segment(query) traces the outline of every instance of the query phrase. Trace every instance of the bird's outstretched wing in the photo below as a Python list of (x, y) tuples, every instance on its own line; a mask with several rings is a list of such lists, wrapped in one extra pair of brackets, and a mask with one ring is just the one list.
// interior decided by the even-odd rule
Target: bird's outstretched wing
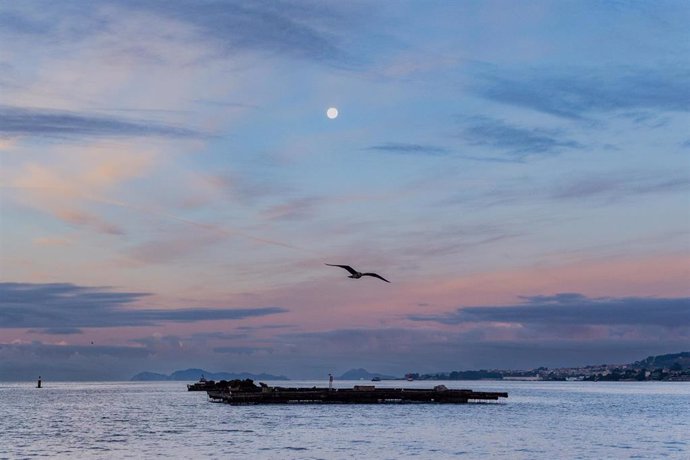
[(358, 274), (356, 273), (358, 272), (348, 265), (346, 265), (330, 264), (326, 263), (325, 265), (338, 267), (342, 268), (346, 270), (353, 275)]
[(378, 278), (386, 282), (390, 283), (391, 282), (381, 276), (375, 273), (362, 273), (362, 276), (370, 276)]

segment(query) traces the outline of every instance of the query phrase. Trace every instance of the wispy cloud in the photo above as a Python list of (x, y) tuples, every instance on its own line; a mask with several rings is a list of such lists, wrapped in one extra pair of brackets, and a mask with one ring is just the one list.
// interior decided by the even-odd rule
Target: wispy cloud
[(409, 143), (403, 143), (389, 142), (387, 143), (379, 144), (367, 147), (367, 150), (375, 150), (394, 154), (413, 155), (419, 155), (442, 156), (447, 155), (451, 152), (443, 147), (432, 145)]
[(202, 253), (204, 249), (210, 246), (219, 244), (223, 239), (227, 237), (219, 233), (208, 231), (204, 232), (192, 231), (177, 232), (169, 231), (164, 236), (160, 236), (152, 240), (143, 242), (136, 245), (127, 250), (125, 254), (128, 259), (136, 264), (164, 264), (183, 259), (191, 254), (198, 254)]
[(102, 234), (117, 235), (123, 235), (125, 232), (121, 227), (106, 220), (92, 213), (71, 209), (60, 209), (55, 212), (56, 217), (63, 221), (76, 226), (82, 226), (89, 227)]
[(147, 173), (154, 162), (155, 154), (143, 150), (132, 152), (117, 145), (90, 144), (78, 145), (65, 151), (60, 149), (52, 151), (43, 162), (20, 163), (16, 168), (8, 167), (3, 172), (4, 185), (9, 186), (13, 192), (7, 196), (14, 199), (23, 206), (28, 206), (50, 214), (60, 220), (73, 226), (87, 228), (103, 234), (112, 235), (122, 235), (126, 233), (122, 221), (114, 222), (104, 211), (93, 206), (104, 195), (123, 182)]
[[(362, 61), (360, 53), (350, 51), (347, 46), (352, 44), (352, 31), (368, 19), (359, 6), (331, 3), (283, 1), (277, 2), (261, 0), (249, 2), (238, 0), (224, 0), (204, 1), (180, 0), (170, 3), (119, 0), (100, 3), (97, 7), (85, 9), (79, 6), (79, 2), (70, 3), (34, 2), (30, 6), (13, 5), (0, 13), (0, 23), (8, 36), (28, 36), (45, 43), (46, 39), (66, 41), (97, 41), (105, 35), (117, 36), (123, 31), (133, 31), (147, 37), (156, 36), (157, 32), (128, 28), (144, 17), (148, 24), (152, 19), (167, 32), (169, 27), (177, 28), (177, 34), (161, 34), (160, 37), (177, 45), (184, 45), (193, 42), (206, 50), (206, 57), (236, 56), (243, 53), (254, 53), (308, 60), (338, 67), (350, 67)], [(127, 54), (155, 62), (160, 60), (156, 47), (142, 47), (137, 37), (121, 49)], [(132, 37), (121, 37), (126, 40)]]
[(427, 321), (450, 325), (481, 322), (490, 322), (529, 325), (566, 325), (571, 327), (598, 325), (611, 326), (634, 325), (639, 326), (686, 327), (690, 326), (690, 297), (672, 298), (633, 297), (615, 298), (591, 298), (575, 293), (563, 293), (551, 296), (538, 296), (524, 297), (524, 303), (513, 305), (478, 307), (465, 307), (449, 313), (425, 315), (414, 314), (407, 317), (413, 321)]
[(216, 46), (221, 52), (231, 54), (244, 51), (254, 51), (291, 56), (329, 64), (342, 65), (349, 65), (355, 62), (355, 56), (345, 50), (339, 34), (358, 23), (353, 20), (353, 13), (342, 6), (331, 4), (257, 1), (249, 2), (228, 0), (212, 2), (180, 1), (170, 4), (136, 4), (138, 9), (151, 10), (161, 15), (191, 24), (198, 30), (199, 38)]
[(305, 348), (320, 350), (325, 353), (347, 356), (356, 353), (375, 353), (379, 354), (396, 353), (410, 350), (420, 343), (421, 338), (425, 343), (433, 342), (434, 333), (429, 331), (400, 328), (349, 328), (323, 331), (288, 333), (278, 336), (277, 343), (287, 342), (306, 352)]
[(690, 189), (690, 178), (683, 174), (671, 173), (661, 175), (657, 174), (651, 175), (647, 173), (643, 174), (636, 174), (632, 173), (627, 175), (612, 175), (576, 178), (564, 181), (550, 192), (550, 196), (555, 199), (574, 199), (598, 197), (613, 199), (648, 194), (680, 191)]
[(558, 153), (566, 149), (583, 149), (583, 145), (573, 139), (569, 139), (561, 132), (539, 128), (527, 128), (514, 125), (501, 120), (484, 117), (470, 117), (463, 120), (462, 138), (472, 145), (483, 146), (500, 149), (512, 155), (520, 157), (531, 155), (538, 155)]
[(520, 232), (513, 228), (509, 229), (496, 225), (451, 225), (434, 229), (427, 228), (413, 232), (401, 233), (401, 237), (414, 241), (424, 241), (424, 244), (411, 245), (403, 247), (399, 252), (413, 259), (417, 259), (436, 256), (455, 254), (478, 248), (496, 242), (521, 236)]
[(309, 218), (315, 214), (318, 207), (323, 201), (323, 199), (316, 197), (305, 197), (291, 200), (271, 206), (262, 213), (264, 217), (270, 220), (295, 220)]
[(474, 87), (475, 92), (483, 97), (500, 103), (522, 107), (562, 117), (574, 119), (587, 118), (590, 114), (626, 110), (644, 110), (686, 112), (690, 112), (690, 70), (683, 68), (632, 68), (626, 67), (588, 68), (582, 67), (555, 71), (551, 69), (534, 69), (526, 71), (516, 71), (503, 68), (500, 73), (495, 69), (483, 73), (481, 82)]
[(90, 357), (98, 357), (109, 356), (122, 359), (143, 357), (149, 354), (151, 350), (141, 347), (120, 346), (82, 345), (57, 345), (38, 342), (32, 342), (30, 343), (10, 344), (0, 343), (0, 352), (17, 351), (28, 351), (32, 352), (36, 355), (48, 360), (53, 359), (64, 359), (76, 355), (80, 355)]
[(53, 327), (55, 328), (32, 329), (27, 332), (31, 333), (52, 335), (68, 335), (83, 334), (82, 330), (78, 328), (68, 327)]
[(43, 21), (23, 15), (15, 11), (4, 11), (0, 12), (0, 25), (5, 31), (9, 31), (15, 34), (35, 34), (53, 30), (52, 25), (49, 21)]
[(481, 208), (509, 206), (514, 204), (537, 201), (570, 202), (580, 201), (605, 205), (638, 198), (645, 195), (682, 193), (690, 189), (690, 179), (685, 174), (674, 171), (663, 170), (654, 172), (633, 170), (627, 171), (618, 171), (607, 174), (572, 174), (556, 177), (550, 184), (536, 184), (516, 182), (500, 183), (492, 186), (480, 194), (464, 192), (441, 201), (440, 205), (457, 204)]
[(165, 322), (192, 322), (214, 320), (235, 320), (272, 315), (287, 312), (285, 308), (275, 307), (249, 308), (213, 308), (203, 307), (168, 310), (158, 309), (132, 308), (134, 304), (152, 295), (144, 292), (119, 292), (103, 287), (85, 287), (67, 283), (36, 284), (30, 283), (0, 283), (0, 328), (70, 328), (136, 326), (156, 325)]
[[(65, 2), (59, 5), (44, 1), (30, 4), (15, 3), (3, 5), (3, 11), (0, 11), (0, 30), (7, 33), (29, 36), (39, 36), (48, 39), (57, 37), (74, 40), (82, 39), (104, 28), (108, 25), (104, 17), (93, 13), (93, 9), (83, 8), (76, 2)], [(40, 7), (36, 9), (31, 8), (40, 3)]]
[(62, 111), (47, 109), (28, 108), (11, 106), (0, 106), (0, 136), (31, 136), (54, 137), (126, 137), (155, 136), (179, 138), (184, 137), (202, 137), (201, 133), (191, 129), (144, 120), (137, 120), (90, 113)]
[(244, 346), (246, 347), (238, 346), (226, 346), (224, 347), (217, 347), (213, 348), (213, 353), (232, 354), (240, 354), (245, 355), (252, 354), (257, 352), (266, 351), (271, 351), (271, 348), (267, 347), (252, 347)]
[(251, 331), (269, 330), (274, 329), (287, 329), (297, 327), (296, 325), (292, 324), (265, 324), (267, 325), (247, 326), (239, 326), (236, 330)]
[[(247, 338), (250, 334), (243, 332), (223, 332), (218, 331), (214, 332), (202, 332), (194, 333), (189, 337), (193, 340), (199, 340), (203, 341), (212, 340), (229, 340), (242, 339)], [(242, 327), (238, 327), (237, 330), (246, 330)]]
[(176, 352), (186, 351), (187, 352), (198, 352), (202, 353), (210, 349), (214, 344), (216, 345), (247, 338), (247, 334), (239, 333), (227, 333), (218, 332), (214, 333), (196, 333), (189, 335), (176, 335), (170, 334), (166, 335), (154, 334), (150, 336), (130, 339), (129, 342), (143, 346), (152, 351), (161, 352), (167, 351)]

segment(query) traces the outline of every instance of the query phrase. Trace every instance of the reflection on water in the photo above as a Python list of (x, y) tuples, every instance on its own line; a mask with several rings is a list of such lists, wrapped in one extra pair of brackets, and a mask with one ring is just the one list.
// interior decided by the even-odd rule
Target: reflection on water
[[(451, 388), (509, 392), (509, 398), (500, 403), (457, 405), (310, 405), (232, 406), (208, 402), (205, 393), (186, 391), (185, 382), (73, 383), (44, 381), (44, 389), (35, 389), (35, 383), (0, 383), (0, 458), (47, 456), (54, 458), (139, 458), (159, 455), (167, 457), (294, 458), (447, 458), (456, 456), (514, 458), (690, 458), (690, 383), (631, 382), (376, 382), (377, 386), (427, 387), (442, 383)], [(289, 382), (290, 386), (327, 386), (326, 382)], [(359, 382), (337, 382), (347, 388)]]

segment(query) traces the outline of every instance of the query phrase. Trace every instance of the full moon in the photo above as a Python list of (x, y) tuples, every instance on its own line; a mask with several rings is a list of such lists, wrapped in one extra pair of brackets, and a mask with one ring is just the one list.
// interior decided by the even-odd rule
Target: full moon
[(331, 107), (327, 109), (326, 114), (329, 119), (333, 119), (337, 118), (338, 114), (338, 109), (334, 107)]

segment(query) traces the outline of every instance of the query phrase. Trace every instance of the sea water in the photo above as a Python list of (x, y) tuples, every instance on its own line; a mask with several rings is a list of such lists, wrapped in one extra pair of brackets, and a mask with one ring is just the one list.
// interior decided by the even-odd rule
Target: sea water
[[(364, 458), (388, 459), (490, 458), (524, 459), (589, 458), (690, 458), (690, 383), (634, 382), (506, 382), (502, 381), (440, 382), (376, 382), (377, 387), (429, 387), (443, 383), (449, 388), (465, 388), (477, 391), (507, 391), (510, 397), (498, 403), (451, 405), (423, 404), (349, 405), (303, 405), (233, 406), (209, 401), (204, 392), (187, 392), (184, 382), (43, 382), (43, 389), (35, 389), (35, 383), (0, 383), (0, 458), (152, 458), (288, 458), (313, 459)], [(327, 382), (273, 382), (293, 386), (327, 386)], [(372, 382), (335, 382), (340, 387)]]

